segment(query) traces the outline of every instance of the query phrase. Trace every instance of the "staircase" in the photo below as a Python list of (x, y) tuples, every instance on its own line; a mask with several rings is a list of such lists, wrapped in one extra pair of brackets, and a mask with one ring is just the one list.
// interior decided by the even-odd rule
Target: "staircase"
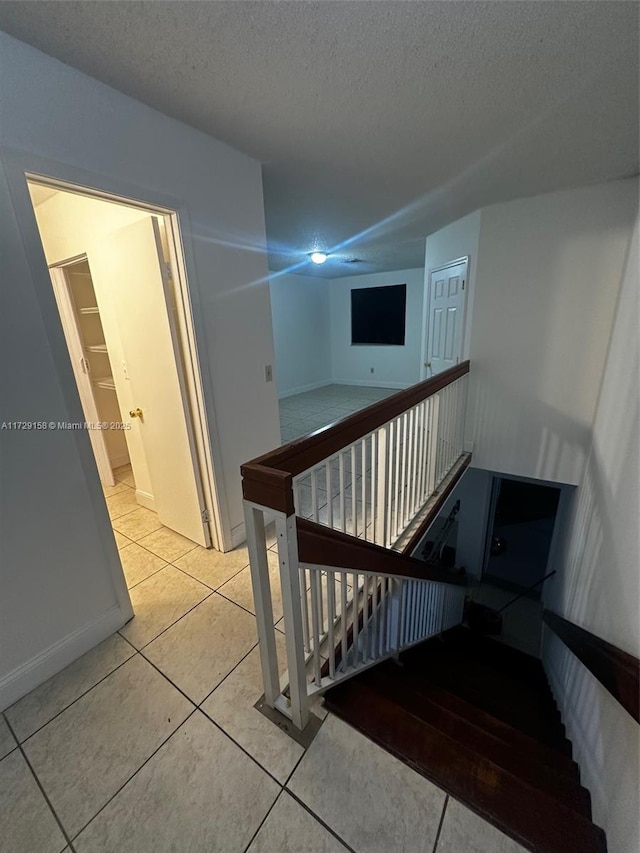
[(330, 689), (324, 696), (327, 708), (530, 850), (539, 853), (605, 853), (605, 833), (591, 822), (590, 793), (580, 785), (578, 767), (571, 757), (571, 749), (540, 660), (459, 626), (402, 653), (398, 663), (389, 659)]

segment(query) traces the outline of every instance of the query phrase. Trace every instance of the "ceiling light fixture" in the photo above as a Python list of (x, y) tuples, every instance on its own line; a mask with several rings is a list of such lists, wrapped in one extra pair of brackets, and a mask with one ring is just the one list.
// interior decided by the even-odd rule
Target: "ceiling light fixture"
[(313, 263), (318, 264), (323, 264), (327, 260), (328, 256), (325, 252), (315, 251), (310, 256)]

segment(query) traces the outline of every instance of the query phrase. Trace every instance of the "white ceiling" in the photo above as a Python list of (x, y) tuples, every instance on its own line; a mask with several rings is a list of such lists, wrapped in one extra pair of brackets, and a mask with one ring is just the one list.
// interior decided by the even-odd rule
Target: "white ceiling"
[(259, 159), (264, 165), (265, 202), (271, 269), (282, 269), (305, 260), (315, 245), (336, 252), (323, 267), (304, 267), (295, 271), (330, 276), (422, 266), (425, 235), (480, 206), (560, 188), (632, 175), (638, 172), (638, 3), (632, 2), (404, 2), (400, 0), (295, 2), (56, 2), (0, 2), (0, 28), (126, 93)]

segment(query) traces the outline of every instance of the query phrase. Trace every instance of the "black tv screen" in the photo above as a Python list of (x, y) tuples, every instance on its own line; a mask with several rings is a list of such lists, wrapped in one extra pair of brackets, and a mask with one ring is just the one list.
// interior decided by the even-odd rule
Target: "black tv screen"
[(355, 289), (351, 289), (351, 321), (352, 345), (366, 344), (373, 345), (405, 345), (406, 284), (397, 285)]

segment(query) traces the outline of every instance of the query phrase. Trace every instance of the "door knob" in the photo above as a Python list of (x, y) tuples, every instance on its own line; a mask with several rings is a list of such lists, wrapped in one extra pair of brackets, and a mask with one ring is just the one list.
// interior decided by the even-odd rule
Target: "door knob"
[(129, 413), (131, 418), (138, 418), (142, 420), (143, 420), (143, 413), (141, 409), (139, 408), (135, 408), (137, 409), (131, 409)]
[(425, 368), (430, 368), (431, 366), (431, 362), (429, 361), (423, 363)]

